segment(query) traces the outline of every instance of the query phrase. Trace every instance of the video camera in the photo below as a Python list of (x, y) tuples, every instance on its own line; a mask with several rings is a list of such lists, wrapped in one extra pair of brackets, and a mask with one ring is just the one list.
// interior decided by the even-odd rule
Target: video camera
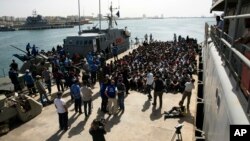
[(181, 134), (181, 128), (185, 125), (181, 124), (177, 124), (179, 125), (175, 126), (177, 135), (178, 134)]
[(176, 130), (179, 130), (185, 125), (181, 124), (177, 124), (179, 125), (175, 126)]
[(100, 118), (102, 119), (97, 120), (99, 127), (104, 127), (106, 123), (106, 122), (104, 118)]

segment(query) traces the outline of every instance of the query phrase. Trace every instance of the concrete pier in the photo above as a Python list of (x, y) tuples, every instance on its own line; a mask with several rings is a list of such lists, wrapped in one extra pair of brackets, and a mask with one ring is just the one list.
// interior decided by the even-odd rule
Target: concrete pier
[[(31, 140), (36, 141), (66, 141), (70, 140), (79, 141), (92, 141), (92, 138), (88, 131), (89, 131), (90, 125), (93, 119), (103, 117), (106, 119), (106, 127), (107, 134), (105, 135), (106, 141), (174, 141), (178, 138), (174, 131), (176, 131), (175, 126), (182, 123), (184, 125), (181, 130), (183, 141), (193, 141), (194, 137), (196, 110), (197, 86), (197, 75), (192, 76), (196, 81), (195, 89), (192, 92), (190, 107), (190, 110), (184, 118), (169, 118), (164, 120), (163, 112), (170, 110), (173, 106), (177, 106), (182, 96), (182, 93), (163, 93), (163, 105), (161, 110), (159, 107), (159, 102), (154, 108), (151, 101), (149, 101), (147, 95), (145, 94), (134, 91), (128, 91), (130, 92), (125, 99), (125, 112), (114, 115), (102, 114), (100, 110), (101, 100), (99, 93), (99, 82), (94, 86), (93, 93), (93, 106), (92, 113), (87, 119), (84, 114), (75, 114), (74, 107), (74, 103), (70, 102), (69, 90), (65, 91), (63, 97), (67, 102), (69, 109), (69, 122), (70, 128), (65, 132), (59, 130), (58, 116), (54, 105), (52, 104), (44, 107), (42, 113), (33, 119), (13, 129), (8, 133), (6, 135), (0, 136), (0, 141), (27, 141)], [(57, 92), (56, 86), (53, 86), (52, 92)], [(128, 52), (128, 51), (118, 56), (120, 57)], [(184, 103), (186, 106), (186, 99)]]

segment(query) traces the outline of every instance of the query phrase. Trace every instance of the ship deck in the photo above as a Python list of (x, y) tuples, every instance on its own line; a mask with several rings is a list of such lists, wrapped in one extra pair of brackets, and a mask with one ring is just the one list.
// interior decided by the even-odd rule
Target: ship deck
[[(182, 93), (163, 93), (163, 105), (162, 109), (158, 109), (159, 105), (153, 108), (152, 101), (149, 101), (147, 95), (145, 94), (134, 91), (130, 91), (130, 92), (125, 99), (125, 111), (116, 115), (103, 115), (100, 110), (101, 100), (98, 92), (99, 90), (99, 83), (96, 84), (93, 90), (93, 106), (92, 113), (87, 119), (84, 114), (75, 114), (74, 109), (74, 104), (70, 101), (69, 90), (65, 91), (63, 98), (66, 100), (69, 107), (69, 122), (70, 128), (65, 132), (59, 130), (58, 116), (55, 108), (53, 104), (44, 107), (42, 113), (33, 119), (13, 129), (8, 133), (0, 137), (0, 141), (9, 141), (13, 140), (24, 141), (30, 140), (39, 141), (55, 141), (59, 140), (63, 141), (72, 140), (80, 140), (91, 141), (92, 138), (88, 131), (90, 127), (91, 122), (96, 118), (104, 117), (106, 120), (106, 126), (105, 126), (107, 133), (105, 137), (107, 141), (142, 141), (140, 140), (149, 141), (174, 141), (178, 138), (174, 131), (176, 131), (175, 126), (182, 123), (184, 125), (181, 130), (183, 141), (194, 141), (196, 109), (197, 87), (197, 77), (195, 74), (192, 78), (196, 79), (196, 86), (192, 93), (190, 106), (190, 110), (184, 118), (169, 118), (164, 120), (163, 112), (170, 110), (173, 106), (177, 106), (182, 96)], [(52, 92), (57, 92), (56, 86), (53, 86)], [(130, 50), (118, 56), (120, 57), (125, 54), (127, 54)], [(185, 100), (184, 104), (186, 104)]]

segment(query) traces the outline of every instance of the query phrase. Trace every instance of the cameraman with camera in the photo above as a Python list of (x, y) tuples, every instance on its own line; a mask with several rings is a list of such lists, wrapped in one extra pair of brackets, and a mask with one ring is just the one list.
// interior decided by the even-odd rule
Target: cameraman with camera
[(99, 120), (95, 119), (94, 119), (91, 125), (89, 132), (91, 135), (93, 139), (93, 141), (105, 141), (105, 136), (103, 135), (107, 133), (106, 132), (104, 128), (104, 119)]

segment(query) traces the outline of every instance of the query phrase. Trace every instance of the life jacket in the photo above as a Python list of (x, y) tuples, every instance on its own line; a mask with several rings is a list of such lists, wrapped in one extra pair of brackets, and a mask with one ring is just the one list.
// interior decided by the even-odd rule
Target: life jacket
[(108, 85), (107, 92), (108, 96), (111, 98), (115, 98), (116, 96), (116, 87), (114, 85), (110, 85), (109, 87)]

